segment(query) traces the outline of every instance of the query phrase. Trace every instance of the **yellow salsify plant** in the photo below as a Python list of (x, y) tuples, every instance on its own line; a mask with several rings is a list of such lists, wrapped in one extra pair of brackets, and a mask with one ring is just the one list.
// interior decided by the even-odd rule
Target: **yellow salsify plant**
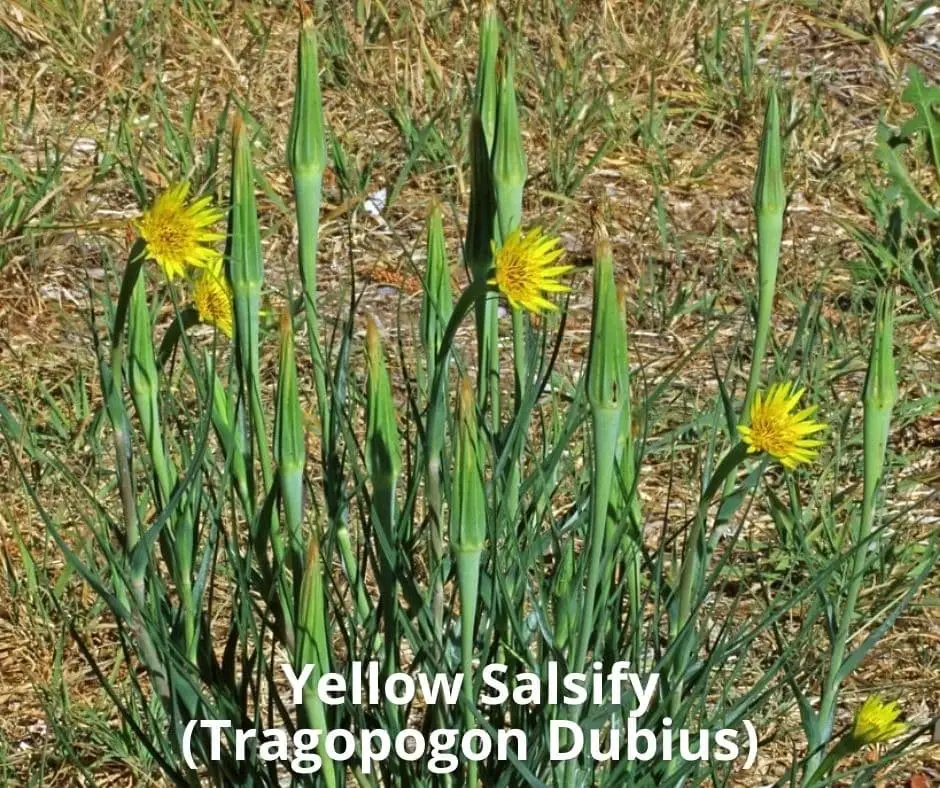
[[(492, 256), (491, 247), (498, 216), (491, 159), (495, 141), (499, 100), (499, 85), (496, 77), (499, 42), (499, 20), (493, 0), (486, 0), (481, 8), (479, 44), (473, 114), (470, 127), (470, 165), (471, 194), (465, 246), (465, 259), (474, 280), (483, 283), (491, 270)], [(499, 344), (498, 295), (492, 292), (475, 305), (478, 375), (477, 392), (480, 403), (487, 406), (491, 429), (497, 434), (501, 428), (500, 359)]]
[[(824, 749), (832, 735), (839, 692), (842, 682), (873, 646), (876, 640), (868, 638), (850, 652), (852, 626), (858, 600), (870, 561), (869, 546), (876, 510), (876, 498), (882, 481), (893, 409), (898, 399), (898, 385), (894, 359), (894, 295), (890, 287), (879, 292), (874, 310), (873, 329), (866, 379), (862, 395), (863, 413), (863, 485), (861, 514), (851, 528), (850, 572), (841, 609), (836, 617), (837, 625), (831, 637), (831, 652), (818, 712), (811, 712), (804, 703), (801, 708), (813, 756), (805, 769), (806, 785), (823, 776), (838, 761), (823, 760)], [(878, 701), (872, 701), (863, 720), (885, 718), (884, 710)]]
[[(199, 319), (216, 326), (230, 337), (232, 330), (232, 308), (231, 295), (222, 270), (222, 256), (213, 243), (226, 237), (212, 228), (223, 217), (208, 195), (186, 204), (192, 186), (184, 180), (161, 193), (133, 224), (140, 234), (141, 258), (155, 262), (170, 283), (178, 277), (194, 280), (193, 295)], [(135, 274), (128, 319), (128, 352), (130, 389), (143, 430), (153, 466), (162, 505), (167, 508), (179, 479), (175, 464), (167, 451), (161, 424), (159, 375), (145, 290), (147, 275), (141, 271)], [(195, 537), (191, 515), (183, 500), (160, 533), (164, 556), (171, 570), (180, 597), (187, 659), (196, 660), (198, 620), (194, 607), (192, 570)]]
[(594, 616), (607, 530), (607, 512), (613, 495), (617, 445), (621, 430), (630, 426), (623, 424), (624, 406), (629, 396), (629, 370), (624, 339), (625, 328), (616, 290), (612, 252), (606, 239), (601, 239), (595, 251), (595, 278), (590, 353), (587, 375), (587, 398), (591, 412), (593, 482), (591, 490), (590, 527), (588, 533), (588, 566), (577, 648), (570, 657), (574, 665), (582, 666), (588, 653), (590, 636), (598, 630)]
[[(625, 607), (628, 612), (631, 637), (627, 656), (632, 663), (639, 662), (642, 651), (643, 590), (642, 579), (643, 547), (643, 517), (637, 485), (639, 477), (637, 472), (633, 409), (633, 396), (631, 387), (627, 297), (627, 288), (623, 284), (618, 289), (618, 303), (623, 319), (623, 358), (625, 392), (616, 452), (617, 472), (613, 488), (606, 540), (611, 545), (618, 537), (622, 539), (624, 558), (621, 574), (627, 579), (624, 585)], [(607, 573), (611, 576), (617, 568), (611, 565)]]
[[(427, 256), (426, 279), (422, 300), (420, 334), (426, 357), (424, 371), (428, 393), (437, 371), (437, 357), (441, 349), (445, 332), (454, 307), (450, 272), (446, 252), (444, 232), (440, 203), (435, 200), (431, 206), (427, 227), (426, 244)], [(443, 562), (445, 551), (444, 524), (444, 495), (442, 487), (444, 468), (445, 421), (443, 414), (447, 396), (446, 389), (439, 393), (436, 407), (431, 408), (427, 431), (426, 499), (429, 510), (429, 569), (433, 578), (433, 615), (435, 636), (443, 646), (444, 597), (444, 571)], [(449, 359), (444, 359), (445, 366), (449, 365)]]
[[(844, 736), (833, 745), (831, 723), (840, 684), (878, 638), (849, 651), (895, 400), (890, 297), (882, 295), (865, 393), (865, 483), (861, 518), (853, 527), (846, 594), (836, 595), (831, 567), (790, 587), (781, 581), (764, 609), (735, 609), (715, 626), (716, 604), (723, 605), (737, 531), (722, 556), (713, 537), (748, 497), (781, 481), (795, 491), (807, 478), (804, 468), (827, 457), (828, 423), (815, 410), (823, 401), (808, 370), (789, 371), (769, 387), (760, 386), (761, 351), (755, 354), (743, 418), (727, 418), (734, 445), (720, 456), (721, 414), (734, 410), (719, 394), (687, 420), (660, 403), (676, 391), (674, 370), (651, 382), (628, 332), (628, 281), (618, 288), (616, 244), (600, 232), (595, 240), (590, 337), (579, 373), (563, 369), (566, 294), (582, 285), (546, 221), (522, 221), (526, 168), (514, 82), (528, 77), (512, 51), (501, 53), (497, 9), (485, 2), (480, 19), (479, 71), (469, 126), (471, 199), (463, 252), (471, 281), (454, 297), (440, 200), (429, 209), (419, 354), (401, 322), (383, 335), (376, 319), (361, 320), (359, 291), (327, 309), (316, 282), (321, 185), (328, 163), (315, 20), (305, 19), (298, 30), (296, 92), (287, 145), (299, 234), (295, 268), (273, 288), (266, 280), (251, 127), (239, 116), (232, 130), (228, 231), (216, 231), (222, 211), (176, 184), (144, 210), (111, 321), (111, 353), (100, 374), (117, 460), (101, 477), (118, 482), (119, 515), (102, 499), (92, 561), (77, 557), (49, 523), (70, 561), (112, 611), (133, 684), (125, 695), (108, 683), (122, 714), (172, 784), (378, 786), (498, 785), (677, 786), (728, 782), (738, 764), (674, 757), (671, 761), (597, 757), (589, 747), (565, 761), (551, 756), (552, 746), (594, 736), (607, 749), (635, 723), (678, 751), (682, 729), (732, 728), (798, 698), (812, 755), (792, 762), (806, 784), (825, 777), (849, 749), (892, 740), (904, 732), (897, 705), (869, 698)], [(778, 139), (765, 138), (757, 197), (761, 292), (758, 309), (766, 343), (783, 203)], [(652, 548), (645, 535), (660, 519), (659, 505), (639, 506), (639, 489), (678, 449), (702, 449), (695, 475), (674, 478), (692, 515)], [(529, 751), (500, 757), (459, 750), (450, 777), (439, 776), (411, 750), (437, 730), (463, 735), (500, 732), (509, 726), (524, 731)], [(508, 667), (507, 688), (541, 694), (559, 671), (602, 686), (600, 700), (483, 703), (481, 671), (493, 663)], [(837, 632), (817, 714), (792, 668), (829, 620), (811, 616), (813, 599), (837, 600)], [(352, 700), (353, 684), (405, 683), (420, 674), (464, 677), (452, 700)], [(311, 729), (354, 738), (343, 758), (321, 736), (305, 750), (316, 771), (301, 775), (268, 732)], [(614, 698), (605, 671), (625, 658), (662, 681), (642, 713), (636, 697)], [(496, 307), (504, 298), (513, 314), (512, 357), (502, 372)], [(779, 620), (796, 621), (795, 610), (809, 622), (765, 660)], [(185, 731), (193, 720), (230, 720), (231, 728), (192, 732), (194, 769), (184, 753)], [(258, 318), (268, 294), (285, 296), (276, 335)], [(384, 758), (369, 759), (363, 734), (383, 732), (396, 742)], [(337, 704), (319, 695), (316, 682), (337, 673), (348, 691)], [(284, 666), (308, 678), (290, 703), (284, 692)], [(159, 344), (161, 302), (169, 296), (175, 313)], [(466, 354), (457, 338), (474, 322), (476, 350)], [(500, 408), (500, 385), (516, 383), (513, 408)], [(177, 280), (188, 283), (192, 306), (179, 309)], [(768, 107), (765, 135), (775, 128), (776, 103)], [(197, 319), (218, 331), (188, 332)], [(397, 735), (411, 731), (410, 746), (398, 748)], [(631, 377), (630, 349), (642, 370)], [(662, 526), (676, 523), (669, 505)]]
[[(480, 439), (476, 405), (472, 386), (468, 378), (462, 378), (458, 387), (457, 440), (454, 473), (454, 493), (450, 533), (451, 548), (454, 554), (461, 607), (460, 620), (460, 645), (461, 665), (466, 677), (471, 675), (474, 656), (474, 632), (480, 593), (480, 570), (488, 527), (483, 452)], [(474, 727), (473, 707), (475, 702), (472, 682), (465, 682), (463, 697), (464, 706), (463, 717), (467, 729)], [(467, 770), (467, 785), (477, 785), (477, 764), (471, 761)]]
[(885, 702), (880, 695), (874, 694), (869, 696), (857, 710), (851, 725), (842, 735), (813, 774), (806, 781), (807, 785), (825, 784), (829, 774), (841, 760), (869, 746), (888, 743), (902, 736), (908, 729), (908, 725), (899, 719), (902, 713), (900, 705), (897, 701)]
[[(563, 279), (574, 267), (562, 263), (564, 252), (557, 237), (547, 235), (538, 227), (524, 233), (517, 225), (498, 248), (493, 239), (493, 274), (486, 282), (505, 296), (511, 309), (513, 324), (513, 347), (516, 396), (515, 418), (525, 420), (524, 409), (530, 385), (527, 344), (524, 340), (527, 327), (523, 316), (525, 312), (537, 314), (547, 311), (557, 311), (557, 306), (549, 299), (553, 294), (566, 293), (570, 289)], [(519, 487), (528, 435), (522, 430), (516, 430), (514, 444), (509, 447), (517, 459), (509, 467), (504, 489), (507, 522), (515, 520), (519, 510)], [(511, 534), (502, 538), (512, 539)]]
[(757, 227), (757, 243), (758, 303), (750, 370), (741, 419), (745, 425), (750, 415), (752, 402), (760, 385), (761, 371), (769, 340), (786, 204), (786, 193), (783, 175), (783, 144), (780, 131), (780, 122), (777, 92), (772, 87), (768, 92), (758, 163), (752, 198), (752, 207), (755, 214)]
[[(506, 55), (504, 67), (499, 79), (498, 102), (492, 152), (492, 179), (496, 202), (496, 214), (492, 245), (499, 239), (503, 250), (493, 250), (498, 275), (500, 268), (500, 252), (512, 247), (511, 240), (521, 237), (517, 234), (523, 218), (523, 197), (528, 171), (520, 123), (516, 96), (514, 58), (511, 51)], [(532, 380), (531, 361), (527, 342), (529, 326), (522, 306), (507, 297), (510, 304), (515, 382), (514, 415), (517, 419), (524, 406), (524, 399)], [(514, 519), (518, 511), (521, 479), (527, 443), (525, 434), (519, 430), (513, 450), (519, 460), (512, 463), (508, 471), (504, 492), (508, 520)]]
[(320, 341), (317, 289), (317, 257), (322, 181), (327, 163), (323, 110), (319, 79), (319, 65), (316, 29), (310, 17), (303, 21), (298, 39), (296, 89), (287, 147), (287, 157), (293, 180), (298, 236), (298, 260), (303, 302), (310, 352), (314, 367), (314, 377), (321, 431), (324, 436), (330, 436), (331, 404), (327, 396), (324, 356)]
[[(399, 660), (398, 596), (400, 569), (400, 516), (397, 499), (397, 490), (402, 467), (400, 440), (390, 378), (386, 365), (378, 326), (374, 318), (368, 317), (366, 333), (366, 441), (365, 462), (369, 477), (377, 558), (378, 583), (380, 587), (379, 610), (383, 625), (384, 649), (382, 669), (385, 676), (397, 671)], [(397, 710), (390, 706), (389, 713), (394, 724), (398, 725)]]
[[(764, 460), (775, 460), (788, 470), (813, 460), (820, 442), (805, 436), (824, 430), (827, 425), (810, 420), (816, 409), (812, 406), (796, 413), (791, 412), (802, 396), (803, 390), (793, 393), (793, 382), (774, 384), (764, 395), (755, 391), (755, 402), (751, 412), (758, 420), (749, 427), (739, 426), (740, 441), (729, 450), (716, 469), (701, 497), (687, 534), (684, 554), (679, 569), (677, 612), (670, 625), (670, 635), (679, 646), (676, 660), (670, 667), (670, 706), (672, 714), (678, 714), (686, 696), (687, 670), (697, 650), (698, 635), (693, 614), (694, 600), (701, 595), (705, 583), (704, 570), (710, 556), (706, 536), (706, 523), (709, 510), (717, 494), (722, 493), (715, 520), (728, 519), (722, 505), (727, 496), (722, 491), (734, 482), (739, 467), (749, 455), (757, 454)], [(678, 764), (670, 762), (670, 772), (674, 774)]]
[[(256, 335), (260, 266), (257, 223), (246, 155), (244, 127), (237, 125), (233, 140), (233, 207), (229, 257), (235, 304), (234, 332), (225, 330), (225, 278), (211, 267), (195, 276), (194, 300), (201, 319), (235, 335), (240, 386), (248, 406), (249, 430), (242, 439), (243, 452), (257, 446), (265, 488), (278, 479), (284, 520), (269, 511), (265, 525), (255, 534), (271, 541), (274, 564), (267, 575), (279, 601), (278, 614), (297, 649), (298, 670), (312, 654), (310, 643), (316, 642), (321, 665), (330, 659), (320, 633), (312, 641), (306, 632), (323, 630), (319, 611), (324, 587), (313, 580), (321, 568), (318, 549), (301, 556), (303, 498), (301, 473), (305, 462), (290, 319), (282, 319), (279, 385), (274, 437), (276, 466), (270, 461), (260, 436), (266, 425), (257, 391), (257, 355), (248, 345)], [(564, 591), (579, 599), (579, 616), (569, 657), (575, 666), (584, 662), (593, 643), (595, 651), (603, 644), (604, 629), (595, 627), (595, 597), (607, 593), (601, 557), (611, 544), (607, 507), (614, 498), (614, 470), (625, 445), (622, 430), (630, 430), (629, 376), (623, 308), (617, 298), (610, 247), (603, 242), (598, 248), (591, 354), (586, 384), (595, 441), (588, 556), (582, 591), (571, 582), (569, 567)], [(392, 394), (375, 322), (367, 324), (366, 465), (374, 518), (384, 650), (383, 674), (398, 670), (399, 516), (396, 489), (402, 462)], [(477, 406), (466, 378), (458, 389), (457, 445), (451, 518), (451, 539), (461, 600), (461, 665), (469, 675), (475, 650), (474, 635), (480, 599), (480, 574), (488, 528), (483, 449), (476, 424)], [(492, 267), (485, 283), (503, 294), (515, 311), (541, 312), (558, 308), (548, 297), (570, 289), (564, 278), (573, 268), (562, 263), (558, 240), (537, 228), (525, 233), (516, 225), (499, 244), (490, 239)], [(822, 425), (807, 426), (808, 412), (790, 413), (801, 392), (793, 397), (788, 384), (757, 399), (749, 428), (742, 428), (743, 443), (751, 452), (764, 451), (789, 467), (812, 458), (805, 437)], [(483, 291), (467, 292), (458, 307), (450, 314), (446, 295), (437, 294), (433, 308), (445, 318), (446, 330), (426, 334), (433, 351), (431, 405), (441, 407), (439, 399), (454, 329)], [(711, 494), (744, 456), (736, 450), (711, 481)], [(472, 694), (464, 695), (464, 725), (473, 725)], [(322, 724), (322, 709), (312, 699), (306, 711)], [(634, 577), (629, 585), (635, 606), (640, 586)], [(471, 762), (467, 776), (471, 784), (476, 783), (477, 767)], [(387, 720), (393, 728), (401, 724), (390, 707)], [(358, 604), (361, 617), (369, 616), (369, 605)], [(789, 448), (782, 443), (792, 432), (797, 436)], [(357, 579), (355, 565), (349, 561), (351, 579)], [(298, 594), (291, 579), (303, 580)], [(568, 768), (564, 773), (571, 778), (579, 771)], [(637, 556), (634, 550), (631, 561), (635, 571)], [(280, 534), (283, 521), (287, 539)]]
[[(321, 555), (319, 536), (315, 532), (310, 536), (302, 569), (297, 605), (298, 611), (296, 640), (295, 671), (298, 676), (309, 666), (313, 667), (312, 680), (305, 684), (300, 722), (305, 721), (313, 727), (325, 729), (329, 726), (325, 706), (315, 689), (319, 678), (330, 672), (331, 662), (328, 639), (329, 633), (326, 580), (327, 576)], [(333, 761), (326, 746), (325, 737), (321, 737), (317, 746), (322, 762), (321, 768), (324, 781), (329, 787), (341, 785), (342, 771)]]

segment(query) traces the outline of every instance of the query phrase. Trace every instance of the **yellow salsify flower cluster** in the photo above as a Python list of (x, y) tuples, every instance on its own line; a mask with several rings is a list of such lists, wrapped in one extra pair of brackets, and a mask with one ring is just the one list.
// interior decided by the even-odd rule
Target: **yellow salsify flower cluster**
[(493, 244), (495, 274), (487, 283), (496, 286), (506, 297), (513, 308), (522, 308), (535, 313), (545, 310), (556, 310), (556, 306), (546, 298), (544, 294), (568, 292), (570, 288), (558, 281), (561, 276), (572, 270), (575, 266), (555, 264), (563, 254), (557, 238), (544, 235), (539, 227), (524, 234), (517, 228), (506, 239), (499, 249)]
[(750, 423), (746, 426), (738, 426), (738, 433), (750, 452), (765, 452), (781, 462), (784, 467), (791, 469), (802, 463), (811, 462), (818, 454), (817, 448), (823, 441), (807, 437), (827, 428), (826, 424), (811, 420), (817, 409), (815, 405), (793, 413), (805, 390), (800, 389), (792, 393), (792, 382), (773, 384), (763, 397), (758, 391), (750, 409)]
[(190, 188), (188, 181), (171, 186), (133, 223), (145, 245), (145, 256), (159, 265), (170, 282), (179, 276), (191, 280), (194, 304), (201, 322), (215, 326), (231, 338), (233, 330), (232, 293), (224, 272), (222, 254), (211, 244), (226, 237), (210, 228), (224, 217), (222, 211), (212, 206), (210, 196), (205, 196), (187, 204)]
[(871, 744), (888, 742), (892, 739), (903, 734), (907, 728), (906, 724), (898, 721), (901, 711), (897, 701), (886, 703), (877, 695), (871, 695), (857, 712), (850, 736), (854, 744), (859, 747)]

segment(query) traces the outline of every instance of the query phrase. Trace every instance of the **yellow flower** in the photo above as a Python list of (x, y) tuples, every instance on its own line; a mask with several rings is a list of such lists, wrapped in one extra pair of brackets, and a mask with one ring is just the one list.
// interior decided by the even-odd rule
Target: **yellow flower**
[(187, 181), (171, 187), (157, 198), (149, 208), (133, 224), (146, 244), (146, 258), (157, 261), (169, 281), (184, 274), (187, 266), (204, 268), (216, 262), (219, 256), (218, 251), (210, 246), (212, 242), (222, 239), (224, 235), (210, 230), (211, 226), (222, 218), (222, 212), (210, 205), (211, 199), (208, 195), (198, 199), (187, 206), (186, 201), (190, 187)]
[(868, 698), (857, 712), (851, 735), (853, 742), (859, 747), (870, 744), (887, 742), (904, 733), (907, 727), (904, 723), (898, 721), (901, 711), (897, 701), (885, 704), (879, 696), (873, 695)]
[(825, 423), (811, 421), (816, 410), (814, 406), (792, 413), (806, 389), (801, 389), (791, 394), (792, 384), (788, 382), (772, 385), (763, 397), (757, 393), (750, 409), (750, 426), (739, 426), (738, 431), (749, 452), (766, 452), (776, 458), (787, 468), (791, 469), (800, 463), (812, 461), (818, 453), (816, 448), (825, 442), (806, 437), (826, 428)]
[(505, 240), (502, 247), (497, 251), (494, 242), (495, 276), (487, 282), (497, 286), (514, 308), (521, 307), (532, 312), (557, 309), (555, 305), (544, 297), (545, 293), (566, 292), (571, 288), (557, 281), (559, 277), (573, 269), (571, 265), (553, 265), (564, 253), (558, 246), (558, 238), (543, 235), (540, 228), (536, 228), (524, 235), (519, 229), (514, 230)]
[(227, 284), (220, 257), (218, 262), (203, 270), (195, 281), (193, 288), (193, 295), (195, 306), (201, 322), (215, 326), (231, 338), (233, 330), (233, 314), (231, 289)]

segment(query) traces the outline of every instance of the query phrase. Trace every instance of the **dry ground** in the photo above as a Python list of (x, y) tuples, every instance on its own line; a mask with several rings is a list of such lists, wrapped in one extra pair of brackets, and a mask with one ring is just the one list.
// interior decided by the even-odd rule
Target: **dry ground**
[[(714, 292), (713, 311), (739, 312), (718, 347), (722, 369), (748, 316), (740, 307), (753, 282), (750, 194), (760, 130), (762, 81), (777, 74), (792, 94), (786, 177), (790, 198), (774, 336), (783, 347), (794, 330), (798, 306), (819, 282), (825, 317), (844, 334), (848, 376), (831, 385), (830, 399), (848, 396), (863, 374), (865, 324), (847, 307), (854, 287), (845, 262), (860, 255), (838, 219), (872, 225), (865, 207), (866, 187), (879, 177), (873, 157), (878, 118), (905, 118), (899, 99), (906, 66), (917, 63), (925, 74), (940, 75), (940, 15), (936, 9), (895, 43), (873, 33), (871, 8), (865, 3), (598, 1), (575, 4), (571, 20), (561, 19), (564, 3), (530, 3), (518, 21), (519, 85), (529, 161), (526, 215), (556, 228), (576, 260), (590, 253), (590, 202), (605, 199), (615, 255), (634, 304), (633, 353), (652, 379), (694, 344), (706, 323), (698, 300)], [(24, 178), (40, 195), (15, 222), (0, 222), (0, 400), (24, 408), (47, 444), (61, 448), (79, 477), (91, 461), (83, 438), (89, 419), (73, 405), (76, 389), (98, 396), (86, 326), (86, 281), (102, 287), (109, 263), (125, 254), (127, 219), (140, 210), (129, 171), (138, 171), (149, 195), (180, 172), (205, 175), (220, 112), (230, 96), (248, 111), (259, 132), (255, 161), (265, 181), (260, 203), (272, 302), (278, 302), (293, 254), (290, 184), (283, 153), (292, 93), (297, 11), (289, 4), (248, 0), (212, 4), (6, 0), (0, 5), (0, 175), (8, 178), (16, 162), (28, 173), (53, 170), (41, 189), (34, 174)], [(453, 260), (466, 214), (465, 119), (476, 54), (475, 3), (362, 2), (365, 22), (344, 2), (322, 12), (324, 92), (328, 125), (348, 156), (347, 171), (328, 173), (321, 238), (321, 276), (326, 300), (338, 292), (353, 258), (367, 307), (393, 325), (399, 293), (414, 308), (420, 286), (408, 251), (420, 238), (430, 198), (446, 199)], [(62, 578), (62, 561), (47, 539), (4, 445), (0, 450), (0, 778), (37, 784), (143, 785), (145, 779), (102, 750), (108, 705), (57, 618), (38, 611), (36, 601), (59, 591), (32, 587), (27, 553), (52, 578)], [(911, 720), (924, 722), (940, 713), (940, 577), (861, 668), (856, 698), (875, 688), (900, 697)], [(906, 458), (893, 489), (921, 499), (921, 527), (936, 528), (940, 424), (935, 403), (918, 409), (895, 433), (896, 451)], [(907, 295), (896, 342), (903, 347), (902, 397), (929, 403), (940, 385), (938, 326)], [(590, 309), (589, 278), (582, 273), (572, 301), (566, 369), (577, 371)], [(887, 779), (894, 784), (940, 785), (940, 752), (935, 746), (898, 766)], [(790, 756), (795, 720), (781, 720), (782, 740), (767, 748), (753, 785), (769, 782)], [(713, 395), (712, 356), (702, 354), (675, 384), (688, 395)], [(345, 177), (365, 196), (384, 186), (392, 199), (379, 220), (339, 191)], [(753, 86), (741, 79), (743, 12), (749, 8), (755, 42)], [(433, 122), (441, 137), (413, 160), (408, 125)], [(81, 623), (95, 642), (107, 640), (107, 624), (93, 611)], [(170, 132), (188, 126), (197, 149), (191, 163)], [(651, 519), (661, 514), (656, 480), (641, 489)], [(220, 174), (209, 186), (225, 197), (225, 133)], [(48, 501), (57, 491), (33, 470)], [(590, 163), (583, 180), (570, 179)]]

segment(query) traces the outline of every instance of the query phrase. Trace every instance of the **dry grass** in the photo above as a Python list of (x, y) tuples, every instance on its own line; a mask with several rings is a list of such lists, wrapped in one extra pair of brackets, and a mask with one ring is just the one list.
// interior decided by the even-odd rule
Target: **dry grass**
[[(713, 311), (738, 315), (721, 329), (717, 350), (697, 354), (675, 385), (692, 399), (714, 394), (712, 362), (724, 369), (747, 317), (740, 307), (753, 279), (750, 196), (760, 125), (760, 89), (745, 93), (730, 62), (728, 84), (713, 81), (703, 66), (702, 47), (723, 18), (750, 6), (755, 29), (766, 22), (759, 75), (784, 74), (799, 121), (790, 138), (786, 176), (791, 199), (785, 235), (774, 338), (784, 347), (793, 333), (799, 302), (820, 280), (823, 315), (846, 336), (854, 375), (833, 385), (830, 397), (837, 398), (863, 377), (858, 314), (844, 309), (854, 286), (842, 262), (859, 254), (836, 218), (867, 223), (862, 188), (874, 171), (872, 153), (878, 116), (897, 119), (904, 67), (915, 62), (927, 75), (940, 73), (936, 15), (891, 49), (879, 39), (853, 34), (869, 14), (868, 3), (824, 3), (822, 8), (777, 0), (760, 3), (602, 1), (585, 3), (566, 26), (551, 3), (535, 2), (521, 20), (519, 80), (530, 172), (525, 214), (558, 229), (575, 259), (589, 253), (591, 201), (606, 201), (613, 251), (634, 299), (633, 352), (645, 378), (657, 379), (693, 346), (709, 322), (701, 311), (665, 309), (683, 292), (694, 302), (705, 292), (717, 293)], [(296, 28), (293, 7), (246, 0), (208, 12), (203, 5), (111, 3), (107, 24), (101, 2), (71, 3), (8, 0), (0, 9), (0, 120), (5, 126), (2, 155), (32, 170), (55, 148), (62, 155), (59, 175), (19, 224), (0, 234), (0, 384), (0, 400), (20, 402), (45, 440), (72, 445), (72, 463), (80, 478), (89, 461), (83, 439), (88, 423), (72, 423), (68, 440), (54, 430), (43, 388), (63, 407), (80, 368), (94, 381), (94, 361), (85, 326), (87, 280), (103, 288), (104, 271), (126, 245), (126, 221), (139, 207), (125, 165), (132, 159), (151, 193), (183, 168), (160, 116), (179, 129), (195, 96), (191, 135), (204, 150), (229, 95), (249, 111), (260, 135), (254, 158), (268, 190), (259, 198), (272, 303), (280, 301), (294, 260), (289, 176), (283, 154), (290, 109)], [(422, 236), (427, 204), (436, 195), (450, 200), (449, 240), (455, 261), (467, 205), (464, 120), (476, 55), (475, 9), (455, 4), (409, 2), (373, 6), (368, 36), (345, 3), (321, 24), (328, 54), (322, 55), (327, 123), (357, 168), (369, 171), (362, 193), (346, 195), (334, 170), (327, 177), (321, 240), (321, 283), (328, 303), (339, 298), (353, 259), (366, 306), (392, 325), (400, 294), (407, 309), (417, 306), (420, 284), (409, 249)], [(11, 780), (47, 785), (86, 784), (74, 764), (81, 761), (101, 785), (144, 785), (147, 780), (117, 758), (103, 760), (102, 731), (78, 732), (83, 721), (110, 719), (109, 707), (60, 621), (31, 609), (20, 539), (51, 577), (61, 577), (62, 563), (25, 496), (5, 447), (0, 450), (0, 758)], [(878, 688), (900, 696), (910, 719), (925, 721), (940, 713), (940, 617), (930, 603), (940, 591), (936, 576), (922, 604), (903, 617), (855, 677), (859, 696)], [(563, 88), (567, 101), (594, 95), (610, 110), (604, 122), (585, 128), (577, 163), (606, 147), (572, 195), (559, 194), (551, 163), (565, 146), (537, 77), (554, 68), (573, 75), (577, 63), (584, 69)], [(921, 528), (936, 528), (940, 424), (935, 410), (906, 423), (894, 439), (912, 461), (894, 483), (899, 495), (922, 497)], [(937, 327), (908, 300), (896, 342), (906, 349), (901, 398), (936, 395), (940, 355)], [(433, 118), (444, 142), (439, 157), (420, 160), (380, 220), (361, 210), (361, 199), (382, 186), (392, 191), (410, 151), (393, 117), (396, 112), (425, 124)], [(569, 375), (580, 366), (591, 304), (588, 275), (573, 295), (563, 363)], [(780, 738), (766, 746), (750, 786), (767, 782), (790, 760), (798, 720), (780, 719)], [(940, 784), (940, 749), (934, 746), (892, 771), (891, 784)], [(641, 491), (654, 533), (662, 523), (666, 480), (649, 468)], [(107, 620), (93, 614), (78, 624), (93, 643), (108, 640)], [(75, 753), (60, 752), (54, 725), (69, 726)], [(725, 54), (731, 58), (742, 33), (736, 26)], [(121, 143), (120, 124), (127, 124), (130, 148)], [(224, 181), (209, 184), (222, 198)]]

